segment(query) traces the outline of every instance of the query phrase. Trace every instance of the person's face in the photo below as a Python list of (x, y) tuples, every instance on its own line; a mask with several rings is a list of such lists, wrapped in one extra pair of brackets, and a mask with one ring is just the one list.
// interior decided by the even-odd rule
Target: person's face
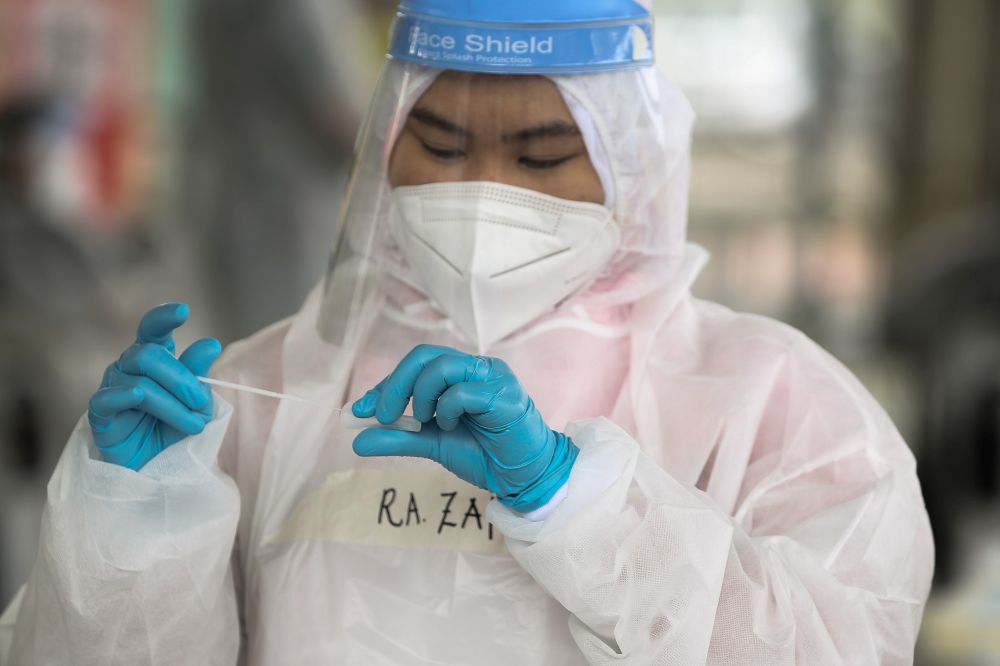
[(548, 79), (538, 76), (507, 76), (448, 72), (439, 76), (414, 106), (394, 148), (389, 162), (389, 181), (392, 187), (463, 181), (491, 181), (526, 188), (568, 200), (603, 203), (605, 198), (599, 178), (591, 162), (583, 139), (556, 85)]

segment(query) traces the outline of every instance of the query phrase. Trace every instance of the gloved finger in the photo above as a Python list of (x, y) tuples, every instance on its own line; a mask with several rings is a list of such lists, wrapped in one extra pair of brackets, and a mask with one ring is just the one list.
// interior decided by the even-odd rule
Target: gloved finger
[(187, 435), (200, 433), (203, 429), (209, 418), (191, 410), (160, 385), (147, 377), (128, 375), (122, 375), (122, 380), (129, 386), (139, 387), (143, 394), (143, 401), (135, 408), (149, 414), (168, 425)]
[(374, 415), (377, 402), (381, 388), (384, 384), (385, 378), (374, 388), (369, 390), (360, 398), (352, 404), (352, 411), (353, 415), (359, 418), (369, 418)]
[(468, 355), (443, 354), (428, 362), (415, 381), (413, 392), (413, 416), (422, 422), (427, 422), (432, 419), (440, 396), (452, 386), (462, 382), (481, 382), (489, 377), (491, 359), (484, 357), (476, 357)]
[(142, 343), (149, 343), (162, 345), (173, 353), (175, 349), (172, 334), (173, 330), (185, 323), (189, 315), (189, 308), (187, 304), (179, 303), (169, 303), (157, 306), (146, 313), (140, 322), (137, 331), (137, 342)]
[(221, 353), (222, 349), (221, 344), (213, 338), (205, 338), (192, 343), (181, 355), (178, 360), (195, 375), (200, 377), (207, 376), (211, 367)]
[(467, 482), (482, 488), (488, 488), (484, 451), (476, 441), (463, 432), (450, 433), (442, 432), (434, 422), (423, 425), (422, 430), (418, 433), (379, 428), (368, 428), (355, 437), (353, 448), (358, 455), (367, 457), (378, 456), (398, 456), (419, 457), (435, 461)]
[(115, 386), (98, 390), (90, 399), (88, 410), (88, 419), (91, 426), (97, 429), (103, 429), (121, 412), (136, 408), (142, 403), (144, 396), (142, 389), (136, 386)]
[(457, 427), (460, 418), (465, 414), (483, 414), (491, 408), (496, 398), (496, 390), (490, 385), (479, 382), (474, 383), (466, 382), (460, 382), (449, 387), (441, 395), (436, 404), (436, 421), (441, 430), (452, 431)]
[(375, 416), (383, 424), (392, 423), (401, 416), (413, 392), (415, 382), (427, 364), (443, 354), (462, 356), (462, 352), (448, 347), (432, 345), (419, 345), (410, 351), (384, 381), (376, 405)]
[(188, 367), (162, 346), (155, 344), (136, 344), (129, 348), (116, 363), (117, 369), (124, 374), (146, 377), (163, 387), (189, 408), (195, 410), (203, 409), (211, 400), (211, 393), (207, 386), (198, 380)]
[(353, 449), (357, 455), (365, 457), (386, 456), (398, 456), (419, 457), (439, 461), (439, 434), (436, 428), (425, 427), (421, 431), (416, 433), (375, 427), (370, 427), (360, 432), (355, 438), (353, 444)]

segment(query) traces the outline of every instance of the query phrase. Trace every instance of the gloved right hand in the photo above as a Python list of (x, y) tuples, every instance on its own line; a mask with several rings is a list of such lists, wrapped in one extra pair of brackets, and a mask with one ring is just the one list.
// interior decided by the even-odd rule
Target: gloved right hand
[(105, 372), (101, 386), (89, 402), (88, 418), (97, 448), (103, 460), (137, 470), (163, 450), (187, 436), (200, 433), (212, 417), (212, 396), (210, 388), (196, 378), (205, 376), (221, 352), (220, 342), (210, 338), (201, 339), (191, 345), (179, 358), (175, 358), (172, 331), (187, 320), (189, 309), (186, 304), (163, 304), (147, 312), (139, 324), (136, 341)]

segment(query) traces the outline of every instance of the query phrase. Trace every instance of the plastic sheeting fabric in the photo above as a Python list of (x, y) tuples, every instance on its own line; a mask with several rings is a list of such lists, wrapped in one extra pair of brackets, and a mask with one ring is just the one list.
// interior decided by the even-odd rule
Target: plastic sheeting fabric
[[(335, 419), (254, 396), (230, 396), (236, 410), (226, 430), (226, 406), (207, 432), (179, 443), (138, 473), (95, 461), (85, 426), (76, 430), (50, 486), (40, 557), (13, 627), (13, 649), (3, 663), (233, 663), (242, 636), (247, 663), (581, 663), (581, 652), (588, 663), (907, 663), (911, 657), (932, 568), (932, 547), (912, 458), (884, 413), (846, 371), (798, 333), (777, 324), (692, 300), (683, 287), (647, 305), (658, 316), (668, 304), (670, 316), (645, 345), (633, 339), (631, 353), (649, 355), (616, 398), (610, 417), (575, 420), (566, 429), (582, 450), (564, 501), (546, 521), (534, 523), (492, 504), (481, 519), (483, 495), (429, 464), (407, 459), (358, 460)], [(313, 325), (318, 292), (299, 316), (230, 350), (221, 377), (336, 398), (344, 388), (308, 381), (309, 368), (331, 369)], [(239, 488), (240, 512), (232, 482), (210, 463), (227, 430), (221, 464)], [(558, 347), (559, 335), (542, 333), (533, 345)]]
[[(97, 461), (86, 425), (75, 430), (50, 484), (39, 557), (33, 575), (0, 629), (1, 663), (354, 663), (373, 664), (909, 663), (933, 569), (933, 545), (911, 454), (884, 412), (850, 373), (801, 334), (781, 324), (698, 300), (689, 291), (707, 256), (683, 241), (690, 109), (667, 80), (645, 71), (569, 78), (556, 82), (590, 111), (607, 147), (616, 184), (615, 213), (627, 242), (605, 281), (490, 351), (511, 365), (551, 427), (567, 431), (581, 450), (562, 503), (543, 522), (525, 520), (426, 460), (357, 458), (336, 416), (312, 405), (220, 391), (216, 419), (203, 434), (181, 441), (137, 473)], [(364, 133), (348, 200), (341, 250), (333, 259), (333, 278), (310, 295), (299, 314), (229, 348), (214, 374), (221, 379), (270, 388), (338, 406), (375, 384), (417, 343), (461, 344), (418, 290), (385, 292), (393, 281), (337, 280), (337, 269), (381, 251), (362, 222), (382, 218), (386, 185), (378, 180), (392, 130), (419, 92), (419, 70), (390, 64)], [(348, 336), (329, 335), (338, 318)]]

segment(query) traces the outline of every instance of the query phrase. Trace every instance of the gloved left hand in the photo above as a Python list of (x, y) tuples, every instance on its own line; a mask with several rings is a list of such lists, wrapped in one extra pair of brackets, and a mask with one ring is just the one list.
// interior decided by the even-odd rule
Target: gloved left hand
[(420, 345), (407, 354), (390, 375), (353, 404), (353, 415), (364, 418), (374, 416), (382, 423), (388, 424), (399, 419), (412, 396), (414, 416), (424, 424), (419, 434), (375, 427), (364, 430), (354, 440), (353, 450), (360, 456), (415, 456), (434, 460), (467, 482), (494, 493), (503, 504), (521, 512), (529, 512), (544, 506), (566, 482), (579, 451), (567, 436), (548, 427), (510, 368), (501, 359), (470, 355), (448, 347)]
[(165, 304), (148, 311), (139, 324), (136, 340), (105, 372), (100, 388), (92, 397), (89, 404), (88, 417), (97, 449), (104, 461), (137, 470), (162, 451), (185, 437), (199, 433), (212, 418), (213, 410), (212, 392), (197, 377), (206, 375), (222, 349), (216, 340), (208, 338), (195, 342), (177, 359), (174, 355), (173, 331), (187, 320), (189, 309), (186, 304)]

